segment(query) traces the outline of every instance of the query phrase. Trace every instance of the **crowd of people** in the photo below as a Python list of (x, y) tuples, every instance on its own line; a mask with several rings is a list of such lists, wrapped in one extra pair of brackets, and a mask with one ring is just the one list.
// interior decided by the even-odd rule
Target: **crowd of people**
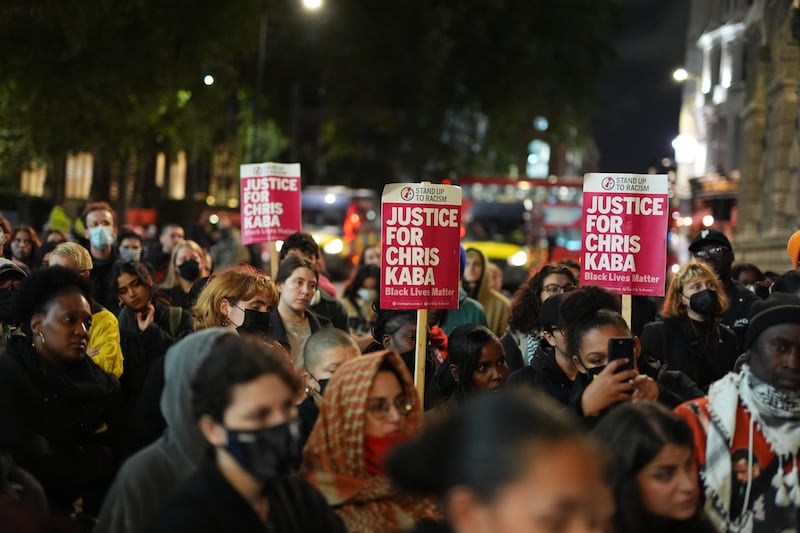
[[(634, 297), (630, 320), (621, 314), (621, 297), (599, 286), (581, 284), (580, 263), (570, 262), (541, 266), (511, 294), (503, 292), (502, 272), (477, 248), (461, 249), (461, 283), (458, 309), (430, 310), (425, 331), (418, 331), (417, 312), (380, 307), (381, 248), (366, 247), (341, 291), (327, 276), (320, 248), (309, 233), (298, 232), (283, 241), (274, 279), (246, 259), (229, 225), (217, 236), (226, 243), (214, 251), (186, 236), (180, 224), (165, 224), (157, 241), (118, 225), (116, 212), (105, 202), (92, 202), (82, 214), (83, 234), (36, 230), (27, 224), (14, 228), (0, 215), (0, 324), (0, 530), (27, 532), (255, 532), (259, 531), (444, 532), (760, 532), (797, 531), (800, 526), (800, 273), (795, 269), (778, 276), (747, 263), (737, 264), (729, 237), (711, 228), (698, 233), (688, 248), (694, 258), (672, 275), (663, 300)], [(414, 383), (418, 339), (424, 336), (425, 381), (419, 388)], [(787, 250), (796, 269), (800, 258), (800, 231), (789, 239)]]

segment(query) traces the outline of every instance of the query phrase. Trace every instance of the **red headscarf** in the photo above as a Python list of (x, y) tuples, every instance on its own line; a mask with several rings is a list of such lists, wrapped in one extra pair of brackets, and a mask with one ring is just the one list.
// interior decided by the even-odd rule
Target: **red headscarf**
[(364, 432), (367, 398), (379, 368), (384, 361), (391, 363), (401, 377), (401, 384), (413, 402), (413, 408), (405, 419), (404, 432), (409, 439), (420, 433), (422, 422), (422, 407), (410, 374), (401, 358), (392, 351), (383, 351), (352, 359), (339, 368), (332, 378), (324, 394), (319, 417), (305, 447), (302, 475), (321, 492), (345, 522), (350, 532), (376, 531), (387, 532), (409, 529), (421, 518), (434, 515), (434, 506), (430, 501), (401, 494), (391, 487), (387, 478), (369, 474), (364, 454)]

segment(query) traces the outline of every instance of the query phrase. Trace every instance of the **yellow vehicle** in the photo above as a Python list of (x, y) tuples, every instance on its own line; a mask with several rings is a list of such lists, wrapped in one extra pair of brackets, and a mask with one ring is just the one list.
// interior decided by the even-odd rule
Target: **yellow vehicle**
[(503, 287), (511, 293), (533, 272), (545, 264), (568, 259), (579, 259), (581, 245), (582, 181), (561, 181), (551, 182), (547, 180), (468, 176), (459, 178), (458, 183), (462, 188), (462, 220), (463, 228), (462, 243), (465, 248), (472, 247), (481, 250), (488, 259), (502, 268), (504, 276)]

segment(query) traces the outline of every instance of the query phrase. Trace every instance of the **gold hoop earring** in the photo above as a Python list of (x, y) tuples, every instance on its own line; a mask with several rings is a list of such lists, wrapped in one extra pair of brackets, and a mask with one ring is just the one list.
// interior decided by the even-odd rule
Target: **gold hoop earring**
[(44, 345), (45, 343), (45, 338), (42, 332), (38, 331), (39, 332), (35, 332), (33, 342), (31, 343), (32, 347), (36, 348), (36, 344), (35, 340), (37, 337), (41, 340), (41, 344)]

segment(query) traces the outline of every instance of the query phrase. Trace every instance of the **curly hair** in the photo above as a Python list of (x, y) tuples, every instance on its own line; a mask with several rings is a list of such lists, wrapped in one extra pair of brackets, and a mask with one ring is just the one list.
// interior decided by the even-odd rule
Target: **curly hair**
[(508, 323), (511, 329), (527, 333), (538, 331), (542, 326), (539, 319), (539, 311), (542, 303), (541, 296), (544, 280), (549, 276), (555, 274), (566, 275), (573, 285), (577, 285), (577, 280), (573, 272), (564, 265), (547, 265), (543, 267), (524, 283), (519, 288), (513, 296)]
[(25, 279), (14, 296), (12, 306), (15, 322), (21, 324), (22, 330), (28, 337), (32, 335), (30, 324), (31, 318), (35, 315), (45, 313), (55, 298), (63, 294), (79, 293), (91, 303), (91, 288), (88, 281), (75, 270), (59, 266), (54, 266), (33, 271), (29, 277)]
[(304, 232), (296, 232), (285, 239), (279, 253), (279, 261), (282, 262), (288, 255), (291, 250), (298, 250), (304, 253), (310, 254), (315, 259), (319, 257), (320, 251), (319, 246), (310, 233)]
[(704, 262), (696, 261), (691, 261), (682, 267), (672, 279), (662, 306), (661, 314), (665, 318), (678, 318), (688, 316), (688, 307), (682, 302), (683, 290), (687, 285), (699, 279), (705, 279), (709, 281), (717, 295), (720, 306), (720, 313), (724, 313), (728, 308), (729, 303), (725, 289), (717, 277), (715, 271)]
[(196, 304), (192, 309), (192, 313), (197, 330), (217, 326), (222, 326), (226, 318), (220, 311), (220, 304), (224, 298), (235, 304), (241, 300), (248, 300), (259, 294), (264, 294), (269, 309), (273, 309), (277, 303), (278, 299), (277, 289), (270, 278), (262, 271), (250, 265), (237, 265), (213, 275), (198, 296)]

